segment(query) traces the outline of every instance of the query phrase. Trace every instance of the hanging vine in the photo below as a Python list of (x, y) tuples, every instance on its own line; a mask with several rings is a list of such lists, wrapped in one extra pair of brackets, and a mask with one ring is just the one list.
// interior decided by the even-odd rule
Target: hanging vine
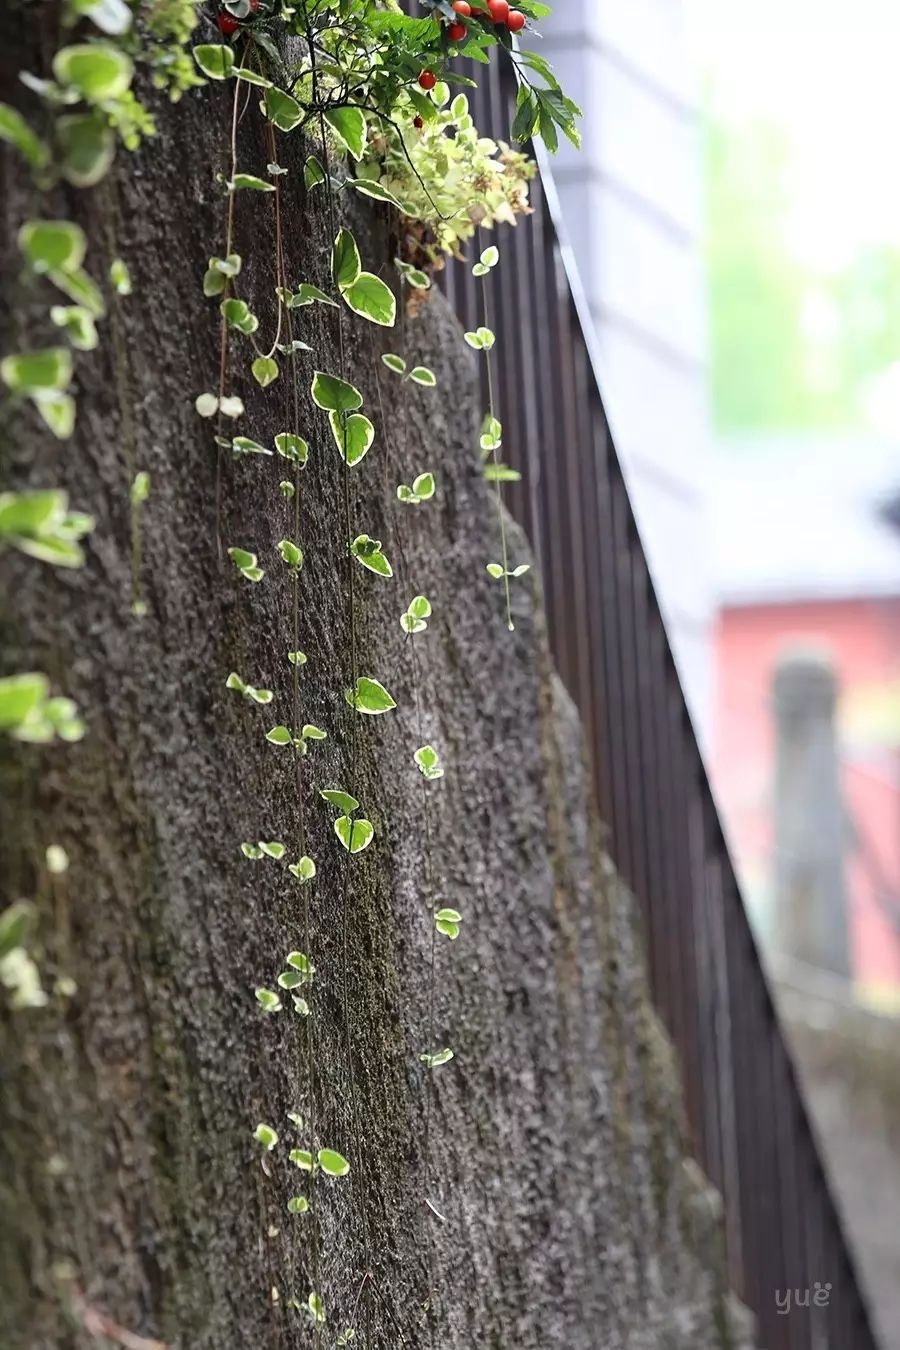
[[(524, 153), (479, 135), (465, 94), (450, 89), (475, 83), (454, 66), (460, 56), (486, 65), (496, 49), (513, 68), (518, 91), (510, 138), (522, 143), (538, 133), (553, 151), (560, 131), (577, 144), (577, 108), (560, 88), (547, 61), (518, 41), (551, 7), (536, 0), (421, 0), (419, 17), (410, 17), (392, 0), (227, 0), (213, 10), (189, 0), (63, 0), (63, 24), (77, 39), (56, 51), (49, 74), (22, 73), (23, 84), (44, 106), (49, 133), (42, 137), (16, 108), (0, 103), (0, 138), (17, 148), (40, 189), (95, 186), (109, 171), (119, 147), (132, 151), (155, 132), (154, 118), (131, 89), (137, 65), (174, 101), (209, 82), (234, 82), (228, 113), (222, 237), (201, 278), (202, 297), (218, 304), (218, 365), (205, 392), (189, 391), (198, 415), (212, 423), (215, 452), (215, 534), (219, 555), (238, 584), (273, 582), (251, 541), (232, 542), (223, 513), (223, 482), (230, 459), (277, 456), (285, 465), (278, 489), (287, 522), (278, 550), (290, 618), (283, 690), (291, 717), (258, 734), (292, 756), (295, 818), (284, 839), (252, 839), (238, 844), (246, 861), (283, 866), (288, 887), (300, 886), (302, 949), (288, 951), (253, 994), (263, 1017), (293, 1012), (305, 1038), (305, 1113), (289, 1113), (287, 1163), (307, 1175), (307, 1193), (292, 1194), (286, 1208), (308, 1226), (310, 1289), (288, 1303), (306, 1316), (318, 1348), (324, 1328), (334, 1326), (337, 1346), (360, 1336), (357, 1320), (370, 1295), (393, 1317), (375, 1281), (355, 1065), (347, 924), (356, 859), (376, 838), (359, 798), (360, 718), (390, 714), (398, 704), (376, 674), (359, 670), (357, 567), (388, 582), (394, 577), (389, 550), (355, 519), (351, 476), (373, 447), (376, 432), (348, 368), (344, 324), (358, 319), (387, 330), (397, 323), (397, 296), (384, 277), (365, 269), (355, 237), (341, 218), (341, 195), (353, 191), (399, 211), (401, 254), (395, 261), (402, 315), (411, 296), (425, 296), (446, 253), (461, 257), (475, 234), (524, 214), (533, 165)], [(337, 369), (314, 369), (308, 390), (338, 454), (345, 544), (340, 573), (345, 605), (346, 663), (339, 677), (347, 719), (341, 731), (345, 782), (324, 786), (304, 767), (311, 748), (331, 733), (303, 718), (301, 626), (303, 472), (310, 454), (300, 423), (300, 357), (313, 349), (294, 329), (303, 310), (333, 317)], [(88, 239), (71, 220), (33, 219), (21, 223), (18, 246), (31, 279), (68, 303), (48, 305), (47, 322), (60, 336), (50, 345), (3, 356), (0, 375), (11, 399), (28, 404), (53, 436), (67, 441), (76, 424), (72, 357), (97, 346), (106, 312), (105, 292), (87, 268)], [(313, 792), (334, 811), (333, 830), (340, 846), (341, 1012), (350, 1108), (349, 1157), (321, 1139), (316, 1077), (316, 969), (309, 896), (321, 867), (307, 852), (306, 812)], [(430, 960), (426, 1043), (419, 1056), (427, 1080), (455, 1054), (434, 1037), (438, 940), (460, 938), (464, 915), (435, 899), (430, 862), (430, 793), (445, 773), (438, 750), (424, 742), (417, 636), (426, 632), (433, 608), (403, 563), (400, 625), (410, 656), (417, 744), (410, 748), (410, 769), (421, 776)], [(70, 508), (65, 493), (51, 489), (0, 495), (0, 544), (59, 566), (80, 567), (93, 519)], [(285, 260), (278, 136), (309, 136), (303, 174), (307, 192), (321, 194), (331, 243), (329, 277), (289, 284)], [(364, 1261), (352, 1284), (349, 1318), (330, 1323), (320, 1272), (318, 1179), (349, 1177), (356, 1188)], [(45, 675), (24, 672), (0, 680), (0, 732), (29, 743), (79, 739), (86, 727), (70, 699), (53, 695)], [(271, 200), (276, 310), (270, 341), (263, 340), (234, 230), (237, 194)], [(494, 343), (485, 285), (483, 323), (464, 339), (485, 356), (489, 402), (480, 437), (486, 477), (495, 486), (501, 561), (486, 563), (490, 575), (503, 581), (507, 626), (513, 628), (510, 582), (528, 568), (509, 564), (501, 485), (516, 475), (497, 458), (502, 442), (490, 355)], [(19, 904), (0, 917), (0, 977), (13, 1007), (39, 1007), (46, 1000), (29, 946), (33, 907)], [(281, 388), (284, 429), (270, 444), (225, 429), (246, 416), (237, 366), (262, 389)], [(148, 475), (129, 466), (127, 485), (132, 531), (132, 611), (138, 622), (145, 611), (141, 582), (141, 525), (150, 487)], [(439, 465), (421, 464), (395, 489), (398, 509), (426, 507), (439, 493)], [(403, 351), (381, 357), (402, 388), (435, 389), (435, 374)], [(240, 163), (239, 128), (243, 116), (262, 119), (269, 159), (265, 165)], [(253, 671), (222, 673), (224, 686), (251, 705), (268, 706), (280, 695), (251, 683)], [(284, 1152), (278, 1127), (263, 1121), (250, 1128), (268, 1172)], [(132, 289), (125, 259), (110, 260), (107, 285), (123, 300)], [(428, 1193), (431, 1091), (426, 1088), (423, 1200), (438, 1215)], [(472, 269), (487, 282), (500, 252), (489, 244)], [(435, 1291), (429, 1250), (427, 1306)]]

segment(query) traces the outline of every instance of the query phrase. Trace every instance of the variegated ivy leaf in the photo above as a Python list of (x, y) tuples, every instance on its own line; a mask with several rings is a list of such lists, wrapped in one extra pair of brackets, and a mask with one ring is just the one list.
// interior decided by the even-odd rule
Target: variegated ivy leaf
[(436, 1053), (426, 1053), (420, 1054), (419, 1059), (429, 1068), (434, 1068), (442, 1066), (454, 1058), (454, 1053), (451, 1048), (447, 1048)]
[(335, 443), (342, 458), (346, 458), (349, 467), (353, 467), (361, 461), (373, 444), (375, 432), (373, 423), (363, 414), (358, 412), (344, 413), (333, 411), (329, 413), (329, 423)]
[(359, 677), (356, 682), (355, 690), (345, 692), (345, 699), (359, 712), (372, 715), (383, 714), (396, 708), (396, 702), (380, 682), (368, 677)]
[(398, 486), (397, 491), (398, 500), (406, 504), (419, 504), (432, 498), (435, 492), (435, 480), (433, 474), (427, 472), (417, 476), (413, 483), (412, 487), (402, 484)]
[(305, 466), (308, 460), (308, 443), (298, 435), (283, 431), (275, 436), (275, 444), (278, 454), (282, 457), (301, 466)]
[(264, 570), (259, 567), (256, 554), (240, 548), (229, 548), (227, 551), (238, 570), (245, 579), (255, 583), (260, 581), (264, 575)]
[(424, 777), (429, 780), (435, 780), (445, 776), (437, 753), (431, 746), (427, 745), (415, 751), (414, 756), (415, 763)]
[(334, 828), (337, 835), (344, 848), (351, 854), (358, 854), (368, 847), (374, 836), (374, 828), (370, 821), (360, 818), (352, 819), (348, 816), (341, 816), (335, 822)]
[(354, 797), (338, 789), (320, 790), (320, 796), (325, 800), (339, 809), (346, 814), (351, 814), (359, 808), (360, 802)]
[(388, 578), (393, 576), (392, 568), (382, 549), (382, 542), (363, 534), (356, 537), (351, 544), (351, 553), (360, 563), (364, 567), (378, 575)]

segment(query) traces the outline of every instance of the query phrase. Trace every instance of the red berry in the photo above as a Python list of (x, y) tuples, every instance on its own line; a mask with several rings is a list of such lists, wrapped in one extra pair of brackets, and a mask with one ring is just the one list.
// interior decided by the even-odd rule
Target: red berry
[(520, 11), (514, 10), (510, 10), (507, 20), (507, 26), (510, 32), (514, 33), (519, 31), (525, 26), (526, 20), (525, 14)]
[(414, 127), (421, 130), (424, 126), (424, 119), (418, 115), (414, 117), (413, 122)]
[(454, 23), (448, 27), (448, 36), (451, 42), (458, 43), (465, 39), (467, 32), (467, 28), (465, 24), (461, 23)]
[(431, 71), (423, 70), (418, 79), (418, 83), (422, 89), (428, 91), (434, 88), (437, 82), (437, 78)]
[(510, 11), (508, 0), (488, 0), (488, 10), (491, 18), (494, 23), (506, 23), (508, 19)]
[(452, 9), (459, 15), (466, 18), (471, 17), (472, 12), (471, 7), (467, 0), (453, 0)]
[(222, 12), (217, 15), (216, 23), (221, 33), (225, 36), (230, 36), (238, 29), (239, 25), (238, 21), (230, 13)]

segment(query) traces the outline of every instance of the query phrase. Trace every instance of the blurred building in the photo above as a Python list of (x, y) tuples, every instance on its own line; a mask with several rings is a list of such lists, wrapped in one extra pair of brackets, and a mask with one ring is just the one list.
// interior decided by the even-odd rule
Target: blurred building
[(705, 737), (710, 706), (709, 647), (711, 605), (706, 537), (708, 424), (706, 301), (702, 232), (702, 135), (698, 91), (689, 57), (684, 0), (564, 0), (542, 24), (541, 52), (552, 62), (564, 87), (584, 110), (582, 152), (563, 141), (552, 165), (566, 233), (572, 245), (595, 328), (603, 396), (686, 693), (700, 736)]
[(766, 947), (777, 941), (776, 878), (795, 860), (777, 856), (786, 836), (773, 817), (776, 749), (771, 690), (774, 670), (786, 651), (799, 643), (831, 656), (837, 683), (836, 740), (841, 817), (836, 827), (821, 819), (821, 834), (836, 828), (847, 902), (849, 969), (859, 994), (877, 1006), (900, 1006), (900, 455), (895, 443), (769, 434), (758, 441), (747, 439), (725, 446), (719, 459), (714, 540), (720, 609), (716, 632), (716, 709), (713, 758), (714, 777), (753, 914)]

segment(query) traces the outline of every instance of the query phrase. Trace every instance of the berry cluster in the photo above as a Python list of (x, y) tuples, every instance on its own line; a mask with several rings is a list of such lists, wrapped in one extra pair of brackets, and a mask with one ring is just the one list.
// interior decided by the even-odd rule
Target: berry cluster
[[(223, 9), (217, 14), (216, 22), (220, 32), (226, 37), (234, 34), (240, 26), (240, 21), (231, 13)], [(260, 4), (260, 0), (249, 0), (249, 5), (251, 13), (257, 11)]]
[[(512, 33), (518, 33), (526, 25), (526, 15), (521, 11), (511, 8), (507, 0), (487, 0), (487, 11), (479, 9), (474, 15), (471, 4), (466, 0), (454, 0), (452, 7), (457, 16), (457, 20), (447, 26), (447, 36), (452, 43), (459, 43), (464, 41), (469, 31), (467, 25), (463, 20), (478, 19), (497, 25), (503, 25)], [(426, 69), (421, 72), (418, 82), (421, 88), (426, 91), (433, 89), (437, 81), (433, 72)], [(423, 124), (421, 117), (416, 117), (413, 124), (420, 128)]]

